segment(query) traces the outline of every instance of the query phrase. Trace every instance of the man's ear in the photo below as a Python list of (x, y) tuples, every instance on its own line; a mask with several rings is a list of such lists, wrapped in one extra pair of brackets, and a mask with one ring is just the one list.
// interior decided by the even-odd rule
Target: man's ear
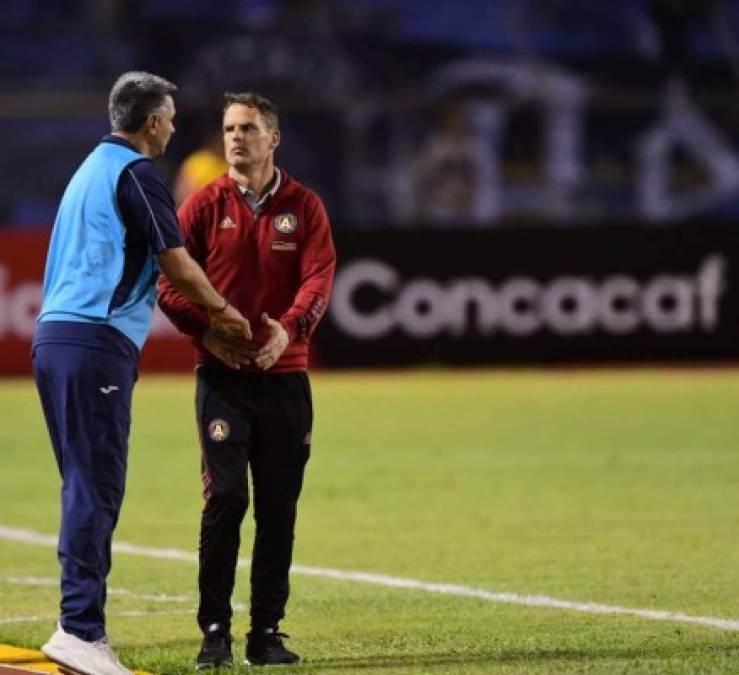
[(152, 134), (156, 134), (159, 121), (159, 116), (155, 113), (150, 113), (147, 117), (145, 124), (147, 133)]
[(279, 145), (281, 139), (281, 135), (279, 129), (273, 131), (273, 135), (271, 147), (274, 151)]

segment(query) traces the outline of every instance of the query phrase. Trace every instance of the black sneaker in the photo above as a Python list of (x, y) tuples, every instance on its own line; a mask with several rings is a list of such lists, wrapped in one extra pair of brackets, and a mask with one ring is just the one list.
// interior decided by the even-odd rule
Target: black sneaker
[(215, 624), (208, 629), (204, 636), (196, 662), (196, 670), (203, 670), (221, 667), (233, 667), (232, 649), (231, 648), (232, 638), (228, 631), (222, 628), (217, 624)]
[(264, 629), (253, 629), (247, 636), (246, 655), (245, 664), (250, 665), (259, 665), (294, 664), (300, 662), (300, 657), (286, 648), (281, 640), (290, 636), (279, 632), (274, 627)]

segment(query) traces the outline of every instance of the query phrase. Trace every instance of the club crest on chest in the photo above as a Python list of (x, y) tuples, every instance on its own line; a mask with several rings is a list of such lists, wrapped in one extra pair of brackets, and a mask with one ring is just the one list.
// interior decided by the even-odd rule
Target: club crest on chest
[(272, 221), (274, 226), (277, 231), (283, 234), (291, 234), (296, 230), (298, 223), (297, 218), (294, 213), (286, 212), (287, 213), (282, 213), (275, 216)]

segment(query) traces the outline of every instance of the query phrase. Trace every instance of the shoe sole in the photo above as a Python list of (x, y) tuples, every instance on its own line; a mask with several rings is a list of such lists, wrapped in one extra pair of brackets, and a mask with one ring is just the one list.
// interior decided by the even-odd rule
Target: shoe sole
[[(48, 659), (57, 665), (58, 671), (63, 675), (95, 675), (94, 671), (85, 670), (81, 670), (67, 664), (60, 660), (58, 656), (51, 654), (43, 649), (45, 646), (40, 649)], [(131, 671), (132, 675), (133, 675), (133, 671)]]
[(58, 667), (58, 671), (63, 675), (87, 675), (87, 673), (74, 669), (72, 669), (57, 662), (55, 662)]
[(220, 668), (233, 668), (234, 666), (233, 662), (225, 662), (218, 664), (196, 664), (196, 671), (201, 671), (212, 670)]
[(64, 675), (94, 675), (94, 674), (80, 670), (63, 662), (57, 655), (46, 649), (46, 644), (41, 648), (41, 652), (51, 661), (58, 666), (58, 671)]

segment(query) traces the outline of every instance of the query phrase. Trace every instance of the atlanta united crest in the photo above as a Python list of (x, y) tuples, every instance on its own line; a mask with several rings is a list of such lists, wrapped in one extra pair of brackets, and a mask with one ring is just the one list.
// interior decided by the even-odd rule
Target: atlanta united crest
[(297, 227), (297, 217), (292, 213), (289, 212), (280, 214), (274, 217), (273, 224), (276, 230), (284, 234), (289, 234), (295, 231)]
[(211, 421), (208, 428), (208, 432), (211, 439), (217, 442), (223, 441), (229, 436), (230, 430), (229, 424), (224, 420), (219, 418)]

